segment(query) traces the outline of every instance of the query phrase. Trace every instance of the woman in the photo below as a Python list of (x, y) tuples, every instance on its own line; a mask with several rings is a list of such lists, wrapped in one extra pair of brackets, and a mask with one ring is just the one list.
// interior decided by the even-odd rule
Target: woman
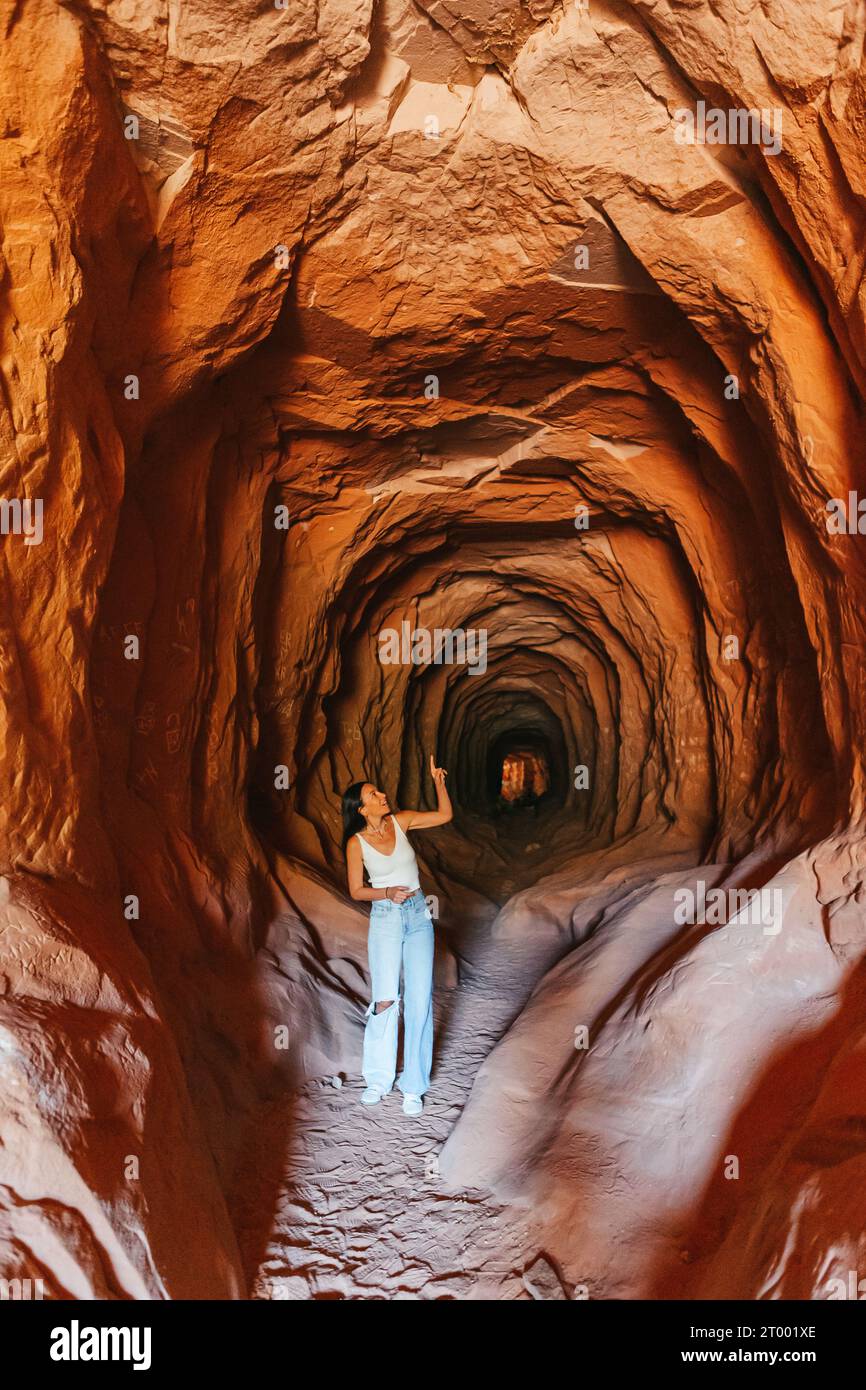
[[(399, 988), (402, 964), (404, 983), (404, 1065), (396, 1084), (403, 1094), (403, 1113), (414, 1117), (423, 1113), (422, 1097), (429, 1085), (433, 1046), (432, 979), (434, 946), (432, 917), (421, 891), (416, 858), (405, 832), (447, 824), (452, 818), (452, 806), (445, 785), (446, 770), (436, 767), (431, 754), (430, 767), (437, 794), (438, 809), (434, 812), (412, 811), (391, 812), (386, 795), (368, 782), (354, 783), (343, 795), (342, 809), (349, 890), (353, 900), (371, 902), (368, 944), (372, 999), (366, 1014), (362, 1072), (367, 1086), (360, 1100), (367, 1105), (377, 1104), (391, 1090), (395, 1078), (398, 1036)], [(369, 877), (370, 887), (364, 887), (364, 869)]]

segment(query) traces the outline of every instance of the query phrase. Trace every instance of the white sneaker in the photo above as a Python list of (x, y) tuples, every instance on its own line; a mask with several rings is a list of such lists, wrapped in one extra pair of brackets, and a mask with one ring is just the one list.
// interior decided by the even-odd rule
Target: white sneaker
[(385, 1093), (380, 1087), (367, 1087), (362, 1094), (361, 1099), (361, 1103), (365, 1105), (371, 1106), (380, 1102)]
[(409, 1094), (405, 1094), (402, 1108), (404, 1114), (410, 1116), (418, 1116), (422, 1114), (423, 1108), (423, 1102), (421, 1097)]

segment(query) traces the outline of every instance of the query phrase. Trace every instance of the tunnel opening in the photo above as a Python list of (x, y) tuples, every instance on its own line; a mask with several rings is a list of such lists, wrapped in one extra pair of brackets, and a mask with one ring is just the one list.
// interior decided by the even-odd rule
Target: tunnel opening
[(496, 814), (512, 817), (524, 812), (536, 815), (543, 810), (561, 802), (561, 778), (556, 776), (555, 753), (548, 738), (542, 730), (519, 728), (505, 732), (495, 739), (489, 748), (486, 775), (486, 790), (491, 809)]
[(516, 748), (503, 755), (499, 799), (510, 805), (518, 805), (530, 798), (534, 805), (549, 789), (549, 772), (546, 759), (543, 753), (536, 753), (529, 749)]

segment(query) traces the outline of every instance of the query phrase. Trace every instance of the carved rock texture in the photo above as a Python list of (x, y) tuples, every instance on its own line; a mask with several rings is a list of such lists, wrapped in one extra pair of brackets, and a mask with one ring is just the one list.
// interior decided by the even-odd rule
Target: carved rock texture
[[(863, 6), (808, 0), (288, 0), (288, 7), (202, 0), (5, 4), (2, 73), (2, 497), (43, 500), (44, 536), (3, 535), (0, 973), (0, 1275), (43, 1278), (48, 1297), (247, 1298), (282, 1220), (280, 1162), (297, 1122), (316, 1130), (315, 1082), (343, 1074), (313, 1168), (343, 1139), (343, 1211), (378, 1141), (399, 1147), (400, 1127), (370, 1131), (356, 1100), (367, 979), (365, 913), (345, 895), (338, 797), (356, 777), (384, 786), (401, 806), (431, 805), (428, 753), (449, 770), (455, 820), (417, 840), (425, 887), (438, 901), (437, 995), (459, 1011), (427, 1104), (439, 1148), (421, 1224), (480, 1191), (513, 1223), (528, 1212), (534, 1234), (507, 1246), (511, 1283), (484, 1282), (408, 1224), (389, 1252), (413, 1274), (363, 1277), (338, 1242), (330, 1291), (350, 1296), (499, 1297), (819, 1297), (862, 1256), (866, 1135), (864, 538), (828, 526), (828, 503), (861, 489), (866, 366)], [(675, 896), (697, 884), (782, 894), (782, 928), (675, 920)], [(484, 633), (483, 661), (383, 664), (381, 632)], [(764, 113), (782, 142), (680, 143), (676, 113), (706, 108)], [(532, 805), (501, 804), (502, 760), (521, 751), (548, 770), (549, 787)], [(371, 1193), (363, 1225), (373, 1243), (411, 1198), (378, 1209)], [(305, 1266), (281, 1253), (293, 1298), (324, 1292)]]

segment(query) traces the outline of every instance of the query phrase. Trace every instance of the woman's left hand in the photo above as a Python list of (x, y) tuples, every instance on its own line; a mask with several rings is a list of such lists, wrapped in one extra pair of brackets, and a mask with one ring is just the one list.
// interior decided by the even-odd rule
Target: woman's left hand
[(435, 766), (433, 755), (431, 753), (430, 758), (430, 769), (434, 782), (438, 786), (444, 786), (447, 773), (445, 769)]

